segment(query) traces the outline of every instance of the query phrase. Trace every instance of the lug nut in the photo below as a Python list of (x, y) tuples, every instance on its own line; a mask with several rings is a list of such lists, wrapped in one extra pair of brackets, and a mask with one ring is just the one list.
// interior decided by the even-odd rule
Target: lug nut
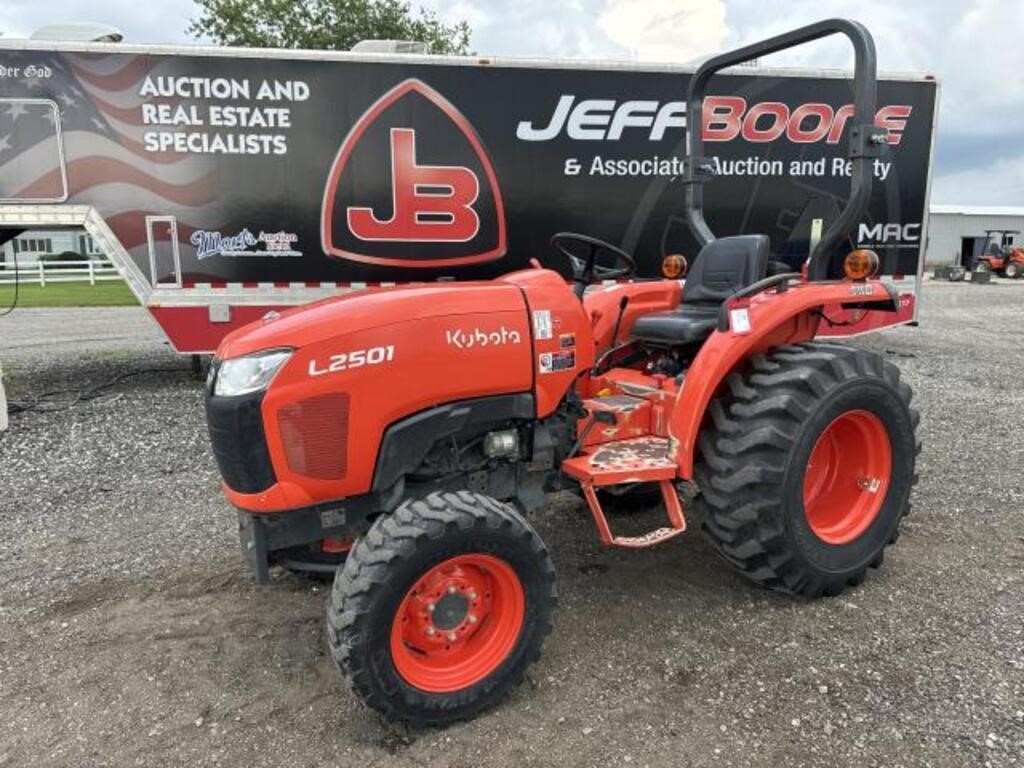
[(452, 631), (447, 633), (447, 639), (450, 641), (454, 641), (457, 639), (456, 632)]
[(434, 636), (436, 632), (435, 628), (432, 626), (428, 626), (426, 630), (426, 634), (429, 636)]
[(450, 594), (454, 594), (458, 591), (457, 590), (456, 586), (452, 585), (448, 587), (448, 593)]
[(428, 612), (430, 612), (430, 613), (434, 612), (435, 608), (436, 607), (434, 603), (428, 603), (426, 607)]
[(470, 590), (467, 595), (467, 597), (471, 600), (476, 600), (478, 596), (475, 590)]
[(473, 624), (477, 623), (477, 617), (473, 614), (468, 614), (467, 619), (468, 623)]

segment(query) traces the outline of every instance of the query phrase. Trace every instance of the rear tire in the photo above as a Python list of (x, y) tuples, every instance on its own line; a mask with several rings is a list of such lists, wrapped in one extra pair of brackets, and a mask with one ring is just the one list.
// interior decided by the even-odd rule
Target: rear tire
[(539, 535), (514, 509), (489, 497), (465, 491), (454, 493), (432, 493), (424, 499), (406, 501), (392, 514), (381, 517), (357, 543), (335, 580), (328, 607), (328, 640), (335, 663), (350, 680), (358, 697), (389, 719), (415, 726), (442, 725), (469, 718), (501, 699), (522, 680), (529, 665), (539, 658), (543, 639), (550, 631), (556, 596), (554, 565)]
[(704, 513), (705, 530), (720, 553), (747, 577), (767, 587), (809, 597), (840, 594), (846, 586), (861, 584), (868, 568), (881, 565), (884, 549), (897, 539), (901, 519), (907, 512), (919, 445), (915, 434), (920, 418), (910, 406), (912, 392), (895, 367), (875, 354), (834, 344), (810, 343), (779, 348), (751, 359), (746, 374), (734, 373), (727, 380), (727, 392), (710, 405), (710, 418), (701, 433), (696, 478), (702, 492), (698, 502)]

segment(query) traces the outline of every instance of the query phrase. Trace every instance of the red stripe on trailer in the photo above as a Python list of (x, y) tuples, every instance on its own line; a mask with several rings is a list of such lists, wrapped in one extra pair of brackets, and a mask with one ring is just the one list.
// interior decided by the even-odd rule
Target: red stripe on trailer
[[(181, 286), (178, 290), (185, 291), (192, 289), (201, 289), (230, 287), (236, 290), (243, 290), (264, 291), (271, 287), (288, 289), (292, 290), (313, 289), (321, 290), (326, 289), (335, 289), (339, 291), (358, 290), (381, 287), (383, 283), (377, 282), (322, 282), (318, 281), (265, 283), (257, 281), (248, 281), (237, 283), (231, 283), (220, 280), (204, 280), (184, 279)], [(408, 282), (389, 283), (393, 286), (412, 284)]]
[(247, 324), (259, 320), (271, 310), (282, 311), (290, 307), (263, 305), (259, 306), (234, 306), (230, 308), (230, 321), (214, 323), (210, 321), (208, 306), (182, 307), (165, 306), (148, 308), (151, 314), (164, 331), (175, 350), (181, 353), (204, 353), (214, 351), (225, 335)]

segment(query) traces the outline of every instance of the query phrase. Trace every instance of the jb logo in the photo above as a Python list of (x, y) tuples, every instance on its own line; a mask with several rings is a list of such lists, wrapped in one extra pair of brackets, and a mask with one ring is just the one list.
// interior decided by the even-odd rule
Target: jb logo
[(365, 110), (343, 140), (326, 181), (321, 218), (321, 239), (325, 253), (335, 257), (382, 267), (439, 269), (480, 263), (500, 258), (506, 251), (507, 235), (503, 202), (495, 171), (482, 141), (467, 118), (446, 98), (422, 81), (412, 78), (396, 85)]
[(369, 207), (348, 207), (347, 220), (351, 232), (361, 240), (376, 241), (466, 242), (475, 237), (479, 229), (479, 218), (472, 206), (479, 194), (479, 180), (470, 169), (459, 166), (437, 166), (416, 164), (416, 130), (393, 127), (390, 132), (392, 199), (391, 219), (381, 220)]

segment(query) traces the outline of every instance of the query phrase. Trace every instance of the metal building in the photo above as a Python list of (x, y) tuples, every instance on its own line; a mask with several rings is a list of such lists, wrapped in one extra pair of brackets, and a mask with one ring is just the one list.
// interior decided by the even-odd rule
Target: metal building
[(987, 231), (1011, 231), (1005, 235), (1007, 244), (1011, 242), (1024, 243), (1024, 206), (996, 206), (940, 205), (932, 204), (930, 208), (927, 247), (925, 257), (927, 266), (962, 265), (969, 269), (973, 267), (976, 258), (988, 246)]

